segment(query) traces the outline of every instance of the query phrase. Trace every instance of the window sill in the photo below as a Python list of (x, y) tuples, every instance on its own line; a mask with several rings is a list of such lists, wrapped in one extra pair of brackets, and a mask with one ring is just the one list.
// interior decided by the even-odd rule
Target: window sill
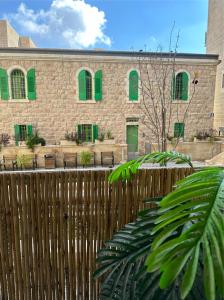
[(181, 103), (182, 104), (187, 103), (185, 104), (189, 103), (189, 100), (185, 100), (175, 99), (177, 100), (172, 100), (172, 103), (176, 104), (180, 104)]
[(101, 101), (91, 100), (78, 100), (77, 103), (84, 104), (93, 104)]
[(137, 100), (134, 101), (128, 100), (127, 99), (126, 103), (133, 104), (139, 104), (140, 102), (140, 100), (135, 101)]
[(9, 103), (25, 103), (32, 102), (30, 100), (26, 99), (17, 99), (15, 100), (11, 99), (7, 101), (4, 102)]

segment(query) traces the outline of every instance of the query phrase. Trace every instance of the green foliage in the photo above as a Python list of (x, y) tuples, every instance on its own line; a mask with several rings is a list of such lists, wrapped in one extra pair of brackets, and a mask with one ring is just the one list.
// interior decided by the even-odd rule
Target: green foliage
[(86, 166), (87, 165), (91, 163), (91, 160), (92, 156), (91, 152), (87, 151), (82, 151), (84, 152), (81, 152), (80, 160), (82, 165)]
[[(193, 174), (178, 182), (174, 191), (169, 194), (157, 203), (160, 208), (156, 211), (146, 210), (140, 213), (138, 219), (114, 235), (112, 240), (105, 243), (105, 248), (99, 251), (97, 262), (101, 265), (95, 273), (95, 277), (99, 277), (106, 274), (101, 291), (101, 299), (123, 299), (127, 300), (135, 299), (139, 300), (145, 299), (149, 300), (166, 299), (178, 300), (182, 299), (219, 300), (224, 299), (224, 220), (223, 216), (224, 208), (224, 169), (218, 168), (207, 168)], [(147, 159), (151, 162), (164, 163), (168, 161), (185, 162), (192, 166), (189, 158), (174, 152), (158, 153), (144, 157), (144, 163)], [(115, 181), (121, 178), (126, 179), (136, 172), (143, 160), (128, 162), (125, 167), (117, 172), (113, 172), (110, 180)]]
[(46, 140), (45, 142), (44, 138), (39, 137), (38, 133), (36, 132), (35, 134), (31, 134), (27, 136), (26, 140), (26, 144), (29, 149), (33, 150), (35, 146), (36, 145), (41, 144), (41, 146), (45, 146), (46, 144)]
[(114, 139), (114, 137), (112, 135), (111, 131), (109, 129), (107, 132), (107, 139)]
[(138, 159), (127, 162), (117, 168), (110, 174), (109, 179), (110, 183), (117, 181), (121, 179), (125, 180), (130, 179), (133, 174), (135, 174), (142, 164), (147, 163), (157, 163), (164, 166), (165, 165), (169, 162), (175, 162), (176, 164), (180, 164), (184, 163), (190, 166), (191, 167), (193, 167), (191, 161), (190, 157), (179, 153), (177, 152), (171, 151), (169, 152), (156, 152), (148, 154), (138, 158)]
[(68, 141), (72, 141), (76, 142), (77, 145), (79, 145), (83, 142), (79, 139), (78, 134), (77, 132), (70, 132), (72, 133), (66, 132), (65, 137), (66, 140)]
[(103, 132), (99, 135), (98, 140), (102, 142), (105, 140), (105, 133)]
[[(175, 191), (164, 197), (160, 204), (160, 216), (156, 219), (154, 228), (152, 233), (157, 235), (152, 244), (152, 250), (148, 257), (146, 262), (148, 271), (153, 272), (157, 271), (161, 272), (160, 285), (161, 288), (167, 288), (178, 278), (181, 282), (180, 291), (182, 299), (185, 299), (192, 287), (198, 271), (200, 256), (203, 258), (203, 274), (206, 299), (211, 300), (216, 300), (216, 294), (224, 298), (224, 220), (223, 216), (224, 204), (224, 170), (217, 168), (209, 168), (191, 175), (177, 183), (177, 187)], [(180, 235), (173, 237), (173, 235), (181, 225), (185, 225)], [(181, 271), (185, 274), (180, 276)]]
[(37, 142), (37, 144), (41, 144), (41, 146), (45, 146), (46, 144), (46, 142), (44, 138), (40, 137), (38, 137)]
[(29, 158), (29, 155), (23, 156), (25, 155), (20, 155), (16, 157), (16, 159), (18, 167), (22, 167), (26, 166), (24, 167), (31, 165), (32, 163), (33, 158), (30, 156)]
[[(157, 215), (158, 214), (157, 209), (147, 209), (139, 213), (136, 221), (128, 224), (121, 230), (116, 233), (111, 240), (105, 242), (105, 247), (98, 252), (97, 262), (100, 266), (94, 274), (95, 279), (106, 275), (106, 276), (101, 287), (100, 299), (107, 300), (111, 299), (124, 300), (166, 300), (164, 299), (176, 300), (180, 300), (179, 283), (177, 280), (166, 289), (162, 290), (159, 285), (160, 275), (158, 271), (153, 273), (154, 274), (147, 272), (147, 267), (145, 266), (145, 262), (147, 255), (150, 251), (153, 240), (152, 232)], [(189, 300), (198, 299), (202, 300), (205, 299), (203, 295), (201, 277), (197, 275), (197, 281), (187, 299)], [(172, 235), (176, 237), (178, 232)]]

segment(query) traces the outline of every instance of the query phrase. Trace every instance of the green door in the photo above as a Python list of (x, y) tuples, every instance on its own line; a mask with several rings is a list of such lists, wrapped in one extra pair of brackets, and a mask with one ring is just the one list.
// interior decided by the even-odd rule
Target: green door
[(138, 125), (127, 125), (127, 139), (128, 149), (128, 153), (134, 153), (138, 152)]

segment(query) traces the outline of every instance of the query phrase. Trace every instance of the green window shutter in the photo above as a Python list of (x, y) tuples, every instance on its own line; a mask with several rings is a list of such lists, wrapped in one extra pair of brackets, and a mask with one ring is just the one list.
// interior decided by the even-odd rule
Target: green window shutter
[(79, 123), (77, 126), (78, 137), (81, 141), (82, 139), (82, 127)]
[(174, 126), (174, 137), (184, 137), (184, 133), (185, 125), (184, 123), (175, 123)]
[(189, 80), (188, 75), (185, 71), (182, 75), (182, 87), (181, 100), (186, 100), (184, 101), (188, 100), (188, 89), (189, 83), (188, 85)]
[(139, 77), (137, 71), (134, 70), (130, 72), (129, 77), (129, 100), (132, 101), (137, 101), (138, 99), (138, 85)]
[(17, 147), (20, 139), (20, 126), (18, 125), (14, 125), (15, 140), (16, 145)]
[(3, 100), (9, 100), (9, 96), (8, 83), (8, 75), (6, 71), (7, 70), (5, 70), (1, 68), (0, 69), (0, 98)]
[(87, 101), (86, 92), (86, 72), (87, 71), (83, 70), (81, 71), (80, 72), (78, 77), (79, 91), (79, 100), (85, 101), (86, 99)]
[(171, 94), (172, 100), (175, 100), (176, 98), (176, 76), (177, 75), (173, 74), (171, 88)]
[(97, 101), (101, 101), (102, 99), (102, 70), (98, 70), (95, 74), (95, 79), (94, 77), (95, 81), (94, 79), (95, 83), (95, 100)]
[(92, 126), (93, 130), (93, 141), (96, 142), (94, 141), (98, 139), (98, 125), (93, 124), (95, 125)]
[(28, 99), (31, 100), (36, 100), (36, 74), (35, 69), (30, 69), (27, 73), (27, 78), (28, 94)]
[(30, 136), (33, 134), (33, 130), (32, 125), (27, 125), (26, 128), (27, 135)]

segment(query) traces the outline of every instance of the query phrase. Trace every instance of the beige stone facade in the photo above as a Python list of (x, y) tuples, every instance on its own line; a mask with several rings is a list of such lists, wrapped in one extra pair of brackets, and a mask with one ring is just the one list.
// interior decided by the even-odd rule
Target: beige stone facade
[(209, 10), (208, 21), (207, 42), (206, 40), (207, 52), (209, 54), (219, 54), (220, 63), (217, 67), (217, 76), (215, 93), (214, 106), (214, 127), (218, 129), (220, 127), (224, 127), (224, 74), (224, 31), (224, 0), (209, 0)]
[[(141, 107), (142, 97), (139, 102), (133, 103), (128, 100), (128, 75), (131, 69), (138, 69), (138, 64), (132, 54), (124, 53), (85, 51), (67, 51), (32, 49), (21, 50), (9, 49), (0, 51), (0, 67), (6, 69), (9, 74), (14, 67), (22, 69), (26, 75), (27, 69), (36, 68), (36, 87), (37, 97), (36, 101), (22, 100), (0, 101), (0, 131), (14, 136), (14, 124), (31, 124), (38, 129), (39, 134), (46, 139), (47, 143), (52, 144), (59, 143), (64, 137), (66, 131), (74, 131), (77, 124), (97, 124), (100, 132), (110, 130), (117, 143), (121, 144), (126, 143), (126, 132), (127, 118), (138, 118), (139, 131), (138, 140), (140, 153), (145, 153), (145, 143), (153, 143), (150, 137), (146, 139), (147, 129), (141, 121), (144, 116)], [(196, 88), (196, 92), (189, 109), (185, 125), (185, 138), (189, 140), (198, 130), (211, 128), (213, 124), (212, 116), (217, 60), (216, 56), (179, 55), (176, 61), (176, 69), (188, 71), (190, 78), (190, 93), (192, 93), (192, 80), (196, 71), (199, 82)], [(92, 101), (80, 102), (78, 96), (78, 83), (77, 79), (78, 73), (82, 69), (86, 69), (93, 73), (101, 68), (103, 76), (103, 100), (98, 102)], [(182, 102), (178, 104), (174, 102), (173, 107), (178, 107), (178, 116), (181, 121), (184, 108), (189, 102)], [(174, 113), (171, 128), (171, 135), (173, 130), (173, 123), (178, 122), (176, 113)]]
[(14, 47), (25, 48), (32, 48), (36, 47), (34, 43), (29, 37), (19, 36), (19, 35), (9, 23), (7, 20), (0, 20), (0, 48)]
[[(145, 118), (143, 96), (140, 89), (140, 96), (138, 101), (134, 102), (129, 101), (129, 77), (130, 71), (135, 70), (140, 74), (142, 81), (150, 79), (156, 86), (155, 73), (152, 68), (152, 62), (158, 73), (162, 72), (162, 68), (155, 55), (152, 60), (152, 53), (143, 53), (147, 69), (139, 70), (139, 53), (125, 52), (102, 51), (45, 49), (33, 48), (35, 46), (29, 38), (19, 36), (7, 21), (0, 21), (0, 68), (6, 71), (8, 76), (9, 100), (0, 100), (0, 133), (8, 133), (11, 137), (15, 135), (14, 125), (32, 125), (49, 144), (59, 144), (64, 137), (66, 132), (71, 132), (76, 130), (78, 124), (98, 124), (99, 133), (110, 131), (114, 137), (117, 144), (125, 144), (127, 140), (127, 125), (138, 125), (138, 152), (142, 154), (150, 149), (147, 147), (155, 141), (145, 124)], [(186, 112), (184, 139), (189, 141), (197, 131), (209, 129), (213, 127), (214, 96), (215, 90), (217, 64), (219, 63), (217, 55), (176, 54), (175, 72), (187, 72), (189, 81), (188, 86), (188, 101), (172, 101), (172, 113), (170, 127), (170, 135), (174, 135), (174, 124), (183, 121)], [(16, 69), (22, 71), (26, 79), (28, 70), (34, 69), (36, 74), (36, 100), (12, 100), (10, 73)], [(94, 79), (95, 71), (102, 70), (102, 101), (79, 101), (78, 75), (81, 70), (88, 70)], [(163, 53), (162, 61), (172, 70), (173, 66), (169, 58), (170, 54)], [(193, 99), (192, 97), (194, 86), (192, 82), (196, 73), (198, 82)], [(172, 82), (172, 72), (170, 72), (169, 82)], [(147, 108), (152, 111), (152, 107), (149, 102)], [(25, 85), (27, 95), (27, 79)], [(165, 92), (170, 94), (171, 84), (170, 89)], [(94, 95), (94, 82), (92, 82), (93, 88)], [(147, 76), (146, 70), (150, 73)]]

